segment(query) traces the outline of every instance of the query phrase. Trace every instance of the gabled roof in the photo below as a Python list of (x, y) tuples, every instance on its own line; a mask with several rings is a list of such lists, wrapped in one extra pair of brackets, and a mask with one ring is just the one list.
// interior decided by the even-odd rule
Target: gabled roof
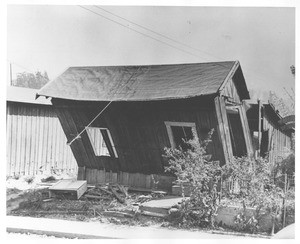
[(24, 103), (38, 104), (47, 105), (51, 105), (51, 102), (45, 98), (43, 97), (36, 99), (36, 94), (38, 91), (38, 89), (34, 89), (21, 87), (13, 86), (7, 86), (6, 99), (6, 101)]
[[(70, 67), (64, 73), (42, 88), (36, 95), (56, 98), (87, 101), (136, 101), (159, 100), (178, 99), (218, 93), (222, 85), (230, 79), (239, 66), (239, 62), (235, 61), (230, 61), (226, 62), (202, 63), (183, 64), (135, 66), (77, 67)], [(244, 87), (246, 88), (244, 79), (238, 81), (244, 83)], [(242, 72), (240, 68), (238, 72)]]

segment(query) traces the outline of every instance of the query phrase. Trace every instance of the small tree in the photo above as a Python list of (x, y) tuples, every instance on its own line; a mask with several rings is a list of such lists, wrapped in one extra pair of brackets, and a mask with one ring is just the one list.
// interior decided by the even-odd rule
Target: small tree
[(207, 146), (211, 140), (213, 130), (212, 130), (205, 141), (200, 142), (196, 134), (194, 134), (194, 139), (184, 142), (188, 144), (187, 150), (183, 150), (182, 148), (175, 149), (169, 148), (165, 148), (165, 152), (164, 156), (168, 159), (169, 166), (165, 167), (165, 171), (172, 172), (177, 178), (177, 182), (182, 188), (183, 197), (184, 195), (184, 185), (189, 184), (191, 189), (190, 198), (183, 200), (176, 218), (176, 222), (185, 226), (207, 226), (214, 227), (214, 220), (218, 207), (218, 196), (217, 185), (221, 176), (221, 169), (218, 161), (211, 161), (210, 158), (206, 151)]

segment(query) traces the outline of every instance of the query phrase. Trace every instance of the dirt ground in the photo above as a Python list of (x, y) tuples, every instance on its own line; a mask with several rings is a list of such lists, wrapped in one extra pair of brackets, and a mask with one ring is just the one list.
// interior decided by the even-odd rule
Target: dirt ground
[[(139, 205), (143, 202), (162, 197), (158, 194), (154, 194), (137, 192), (133, 192), (127, 193), (127, 197), (118, 190), (118, 195), (122, 196), (123, 204), (109, 191), (106, 192), (97, 188), (90, 188), (79, 200), (75, 199), (68, 199), (63, 195), (49, 198), (49, 192), (47, 184), (50, 184), (58, 180), (50, 178), (50, 181), (39, 182), (29, 181), (25, 179), (7, 180), (7, 214), (10, 215), (53, 218), (87, 222), (96, 221), (103, 223), (111, 223), (124, 225), (151, 226), (161, 226), (163, 222), (161, 218), (145, 216), (138, 213)], [(99, 198), (97, 199), (89, 198), (85, 196), (94, 196)], [(107, 186), (101, 186), (101, 188), (107, 188)]]

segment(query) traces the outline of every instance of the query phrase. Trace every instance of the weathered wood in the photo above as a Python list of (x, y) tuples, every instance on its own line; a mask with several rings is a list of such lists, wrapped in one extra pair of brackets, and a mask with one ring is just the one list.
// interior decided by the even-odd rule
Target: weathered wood
[(114, 217), (126, 217), (133, 218), (134, 216), (134, 214), (131, 214), (123, 212), (115, 211), (107, 210), (103, 212), (104, 217), (105, 216)]
[(245, 102), (243, 102), (243, 106), (242, 104), (239, 109), (240, 117), (242, 123), (243, 131), (245, 139), (247, 152), (248, 156), (253, 156), (253, 146), (251, 137), (251, 133), (250, 131), (248, 122), (247, 117), (245, 110)]
[(85, 194), (84, 197), (92, 199), (105, 200), (109, 200), (112, 198), (101, 196), (92, 195), (88, 194)]
[(97, 177), (96, 177), (98, 185), (99, 184), (105, 183), (105, 171), (103, 170), (98, 170), (97, 173)]
[(261, 124), (261, 117), (262, 119), (261, 112), (262, 108), (261, 104), (261, 100), (258, 100), (258, 156), (260, 156), (261, 140), (261, 135), (262, 131)]
[(229, 129), (228, 116), (227, 118), (226, 106), (223, 97), (219, 97), (220, 109), (223, 122), (222, 124), (223, 124), (224, 131), (226, 143), (226, 147), (228, 148), (228, 153), (229, 159), (232, 159), (233, 157), (233, 153), (231, 141)]
[[(9, 143), (7, 143), (8, 160), (6, 164), (10, 165), (6, 175), (20, 174), (33, 175), (37, 173), (45, 171), (47, 162), (49, 166), (46, 170), (50, 170), (52, 166), (55, 169), (60, 168), (65, 171), (68, 170), (60, 165), (62, 165), (64, 160), (58, 160), (55, 153), (58, 147), (54, 139), (58, 135), (65, 136), (59, 124), (56, 116), (53, 112), (53, 108), (49, 106), (34, 104), (27, 104), (12, 102), (7, 102), (7, 128), (10, 128), (10, 133), (7, 133), (7, 139)], [(72, 167), (77, 170), (77, 166), (74, 157), (70, 158), (71, 163), (68, 167)], [(62, 154), (67, 154), (70, 150), (64, 143), (62, 146)]]
[(128, 190), (122, 185), (117, 184), (117, 186), (121, 192), (126, 196), (124, 197), (128, 197)]
[(295, 122), (295, 115), (290, 115), (288, 116), (287, 116), (279, 120), (278, 123), (281, 125), (283, 125), (287, 123)]
[(125, 201), (125, 199), (120, 196), (112, 186), (109, 186), (109, 188), (113, 194), (117, 199), (120, 203), (124, 203)]
[(223, 118), (221, 110), (220, 100), (219, 97), (216, 97), (215, 100), (215, 107), (216, 115), (218, 122), (218, 130), (220, 138), (220, 140), (222, 144), (222, 148), (224, 153), (225, 159), (226, 163), (227, 162), (231, 159), (230, 158), (228, 150), (226, 137), (225, 130), (223, 123)]

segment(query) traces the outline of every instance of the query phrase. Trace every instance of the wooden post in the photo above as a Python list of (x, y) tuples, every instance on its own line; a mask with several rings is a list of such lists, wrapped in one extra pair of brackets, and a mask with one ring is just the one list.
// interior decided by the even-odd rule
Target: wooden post
[(285, 202), (286, 204), (286, 200), (287, 184), (287, 174), (285, 173), (284, 188), (284, 193), (283, 208), (283, 228), (285, 227), (286, 219), (286, 206)]
[(258, 99), (258, 157), (260, 157), (261, 140), (261, 136), (262, 138), (261, 133), (262, 130), (261, 125), (261, 101), (262, 100)]

